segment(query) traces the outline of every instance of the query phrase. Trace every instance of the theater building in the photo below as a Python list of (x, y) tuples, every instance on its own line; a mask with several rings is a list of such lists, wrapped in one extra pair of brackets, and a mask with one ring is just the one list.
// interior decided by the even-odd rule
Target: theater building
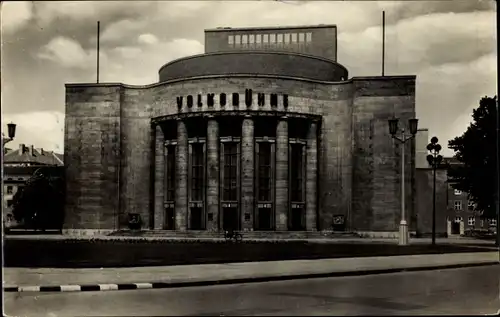
[[(173, 233), (215, 234), (229, 228), (255, 234), (283, 233), (292, 232), (308, 234), (332, 229), (336, 223), (338, 230), (397, 235), (401, 211), (400, 146), (390, 138), (387, 120), (395, 115), (403, 125), (415, 116), (415, 76), (349, 77), (348, 70), (337, 61), (337, 27), (333, 25), (268, 28), (221, 28), (205, 30), (205, 54), (177, 59), (159, 68), (159, 82), (144, 86), (133, 86), (120, 83), (94, 83), (66, 84), (65, 151), (67, 198), (65, 232), (86, 234), (126, 230), (130, 216), (140, 216), (143, 229), (166, 234)], [(407, 152), (406, 198), (410, 229), (415, 231), (414, 198), (415, 144), (410, 142)]]

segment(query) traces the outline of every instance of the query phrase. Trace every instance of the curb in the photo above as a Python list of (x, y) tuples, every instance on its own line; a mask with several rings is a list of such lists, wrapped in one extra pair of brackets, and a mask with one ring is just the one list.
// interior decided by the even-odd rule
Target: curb
[(500, 265), (499, 261), (487, 261), (489, 262), (458, 264), (419, 267), (382, 269), (355, 271), (322, 273), (300, 274), (294, 274), (279, 276), (255, 277), (227, 279), (219, 280), (197, 281), (173, 282), (132, 283), (114, 284), (65, 285), (53, 286), (29, 286), (3, 287), (4, 292), (78, 292), (99, 291), (122, 290), (155, 289), (210, 286), (220, 285), (257, 283), (277, 281), (281, 281), (318, 278), (341, 277), (360, 276), (423, 271), (446, 269), (450, 269)]

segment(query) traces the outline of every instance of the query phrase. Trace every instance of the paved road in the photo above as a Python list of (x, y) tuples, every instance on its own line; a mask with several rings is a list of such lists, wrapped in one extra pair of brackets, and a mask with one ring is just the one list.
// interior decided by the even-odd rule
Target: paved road
[(381, 315), (461, 314), (480, 314), (493, 313), (500, 309), (499, 290), (500, 266), (483, 267), (353, 277), (300, 280), (252, 284), (172, 289), (70, 293), (5, 293), (5, 314), (12, 316), (124, 316), (184, 315), (209, 316), (232, 315)]

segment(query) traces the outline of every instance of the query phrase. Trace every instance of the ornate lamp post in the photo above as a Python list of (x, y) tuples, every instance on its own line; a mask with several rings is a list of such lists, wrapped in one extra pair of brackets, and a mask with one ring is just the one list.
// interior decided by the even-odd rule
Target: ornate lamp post
[[(418, 128), (418, 119), (409, 119), (408, 125), (410, 131), (409, 135), (404, 128), (398, 129), (398, 124), (399, 120), (398, 118), (388, 119), (389, 129), (392, 138), (398, 141), (402, 144), (401, 175), (401, 219), (399, 227), (399, 239), (398, 244), (403, 246), (408, 245), (409, 241), (409, 237), (408, 226), (406, 219), (405, 208), (405, 146), (406, 142), (414, 138), (417, 132)], [(401, 134), (398, 137), (398, 131)]]
[(442, 162), (443, 158), (439, 153), (442, 148), (440, 144), (438, 144), (438, 137), (432, 137), (431, 142), (427, 145), (427, 149), (431, 154), (427, 155), (427, 160), (429, 164), (433, 169), (433, 200), (432, 223), (432, 245), (435, 245), (436, 233), (436, 170)]

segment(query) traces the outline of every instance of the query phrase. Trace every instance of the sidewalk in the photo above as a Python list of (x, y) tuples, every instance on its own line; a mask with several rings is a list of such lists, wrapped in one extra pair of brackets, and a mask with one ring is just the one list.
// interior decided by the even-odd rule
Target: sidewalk
[(458, 253), (452, 254), (375, 257), (284, 261), (235, 263), (226, 264), (182, 265), (176, 266), (96, 269), (61, 269), (39, 268), (4, 268), (4, 291), (14, 292), (23, 291), (91, 291), (146, 288), (160, 288), (258, 282), (303, 278), (376, 274), (457, 267), (499, 264), (499, 252), (479, 252), (477, 253)]

